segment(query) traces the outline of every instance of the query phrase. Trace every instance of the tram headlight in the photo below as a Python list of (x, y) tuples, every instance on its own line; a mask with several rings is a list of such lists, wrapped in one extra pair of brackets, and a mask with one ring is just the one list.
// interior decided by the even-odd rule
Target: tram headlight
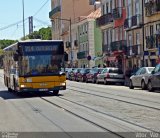
[(65, 86), (67, 84), (65, 83), (60, 83), (61, 86)]
[(25, 85), (20, 85), (21, 88), (25, 88), (27, 86)]

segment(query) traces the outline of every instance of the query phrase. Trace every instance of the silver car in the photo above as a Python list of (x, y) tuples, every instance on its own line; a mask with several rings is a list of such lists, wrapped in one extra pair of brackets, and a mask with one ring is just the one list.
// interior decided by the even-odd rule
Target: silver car
[(124, 85), (124, 75), (121, 69), (112, 67), (108, 67), (104, 69), (101, 73), (97, 75), (96, 83), (98, 84), (99, 82), (103, 82), (104, 84), (115, 83), (122, 83), (120, 84)]
[(148, 79), (151, 74), (151, 73), (154, 68), (155, 67), (143, 67), (139, 69), (135, 74), (130, 77), (130, 81), (129, 86), (130, 89), (134, 89), (134, 87), (139, 87), (143, 89), (143, 90), (146, 89), (147, 89)]

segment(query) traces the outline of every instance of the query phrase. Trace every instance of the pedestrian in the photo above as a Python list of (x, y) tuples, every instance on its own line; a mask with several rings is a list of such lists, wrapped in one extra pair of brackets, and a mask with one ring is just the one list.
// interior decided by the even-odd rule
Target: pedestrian
[(125, 86), (129, 86), (129, 82), (131, 75), (131, 70), (128, 66), (125, 72)]

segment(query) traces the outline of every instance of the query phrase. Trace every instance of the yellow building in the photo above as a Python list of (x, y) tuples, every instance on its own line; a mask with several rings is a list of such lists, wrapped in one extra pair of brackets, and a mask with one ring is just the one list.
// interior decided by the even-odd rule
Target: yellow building
[(145, 0), (144, 3), (144, 56), (145, 66), (155, 66), (160, 60), (159, 61), (160, 57), (160, 1), (158, 0)]
[(138, 67), (144, 66), (143, 65), (143, 44), (144, 46), (143, 37), (143, 11), (142, 7), (143, 1), (141, 0), (127, 0), (126, 3), (126, 10), (127, 16), (124, 22), (124, 28), (126, 32), (127, 46), (126, 63), (126, 67), (130, 67), (131, 68), (136, 65)]

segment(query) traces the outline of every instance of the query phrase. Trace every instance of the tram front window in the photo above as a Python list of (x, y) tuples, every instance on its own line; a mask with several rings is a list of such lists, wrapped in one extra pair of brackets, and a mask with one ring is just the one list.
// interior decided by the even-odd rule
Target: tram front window
[(29, 75), (33, 76), (48, 75), (59, 74), (60, 71), (63, 64), (62, 63), (63, 56), (61, 55), (35, 55), (33, 56), (23, 56), (22, 59), (21, 66), (21, 70), (20, 75), (23, 76), (31, 76)]

